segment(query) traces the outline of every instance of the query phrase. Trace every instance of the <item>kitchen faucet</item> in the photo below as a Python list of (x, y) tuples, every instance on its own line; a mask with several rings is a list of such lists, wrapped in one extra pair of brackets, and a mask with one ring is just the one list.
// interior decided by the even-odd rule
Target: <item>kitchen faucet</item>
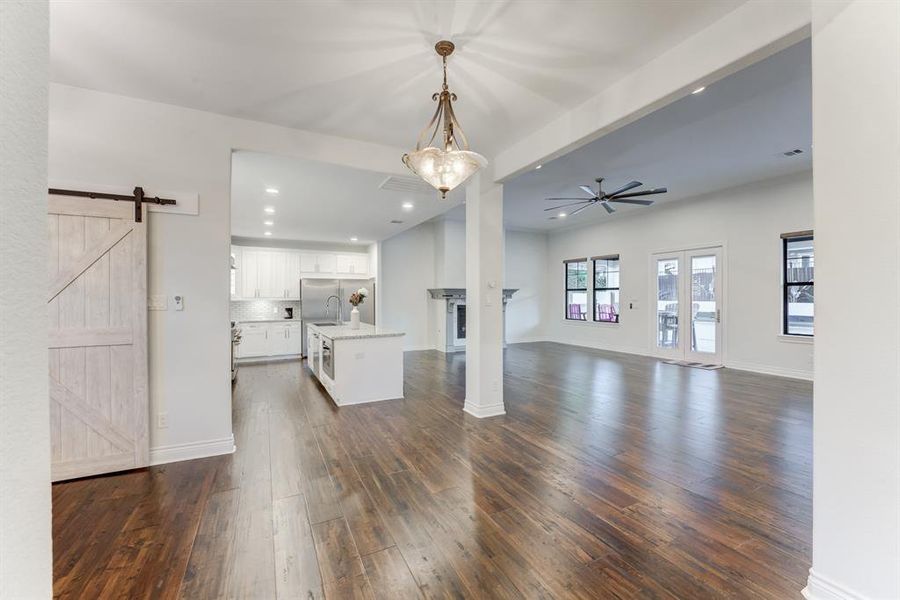
[(328, 319), (328, 312), (331, 299), (335, 299), (337, 302), (338, 323), (341, 324), (343, 323), (342, 314), (342, 306), (340, 297), (336, 295), (331, 295), (326, 299), (325, 304), (325, 318)]

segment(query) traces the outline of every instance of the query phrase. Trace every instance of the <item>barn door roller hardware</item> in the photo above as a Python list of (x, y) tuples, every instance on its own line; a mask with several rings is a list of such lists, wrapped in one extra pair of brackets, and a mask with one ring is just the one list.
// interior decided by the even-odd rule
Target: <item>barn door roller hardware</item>
[(134, 188), (133, 196), (109, 193), (71, 190), (52, 188), (48, 189), (50, 194), (81, 197), (85, 197), (93, 199), (104, 199), (118, 201), (127, 201), (134, 202), (134, 218), (135, 222), (142, 222), (142, 204), (147, 203), (162, 205), (175, 205), (177, 200), (155, 197), (146, 197), (143, 188), (138, 186)]

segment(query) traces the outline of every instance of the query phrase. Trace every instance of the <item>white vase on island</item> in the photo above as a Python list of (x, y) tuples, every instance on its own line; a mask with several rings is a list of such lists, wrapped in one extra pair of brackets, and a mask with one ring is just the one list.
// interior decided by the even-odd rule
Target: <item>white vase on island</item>
[(358, 308), (354, 306), (350, 314), (350, 329), (357, 330), (360, 328), (360, 314)]

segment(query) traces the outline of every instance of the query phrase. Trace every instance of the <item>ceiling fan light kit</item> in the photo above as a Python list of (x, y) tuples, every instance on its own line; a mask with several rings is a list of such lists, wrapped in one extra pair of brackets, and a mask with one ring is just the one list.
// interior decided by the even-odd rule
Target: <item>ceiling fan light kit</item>
[[(638, 199), (637, 197), (666, 193), (668, 188), (663, 187), (629, 193), (625, 193), (644, 184), (634, 180), (610, 194), (602, 191), (602, 183), (604, 179), (600, 177), (595, 180), (597, 184), (597, 192), (588, 186), (584, 185), (577, 186), (591, 196), (587, 198), (569, 197), (563, 197), (545, 198), (550, 201), (567, 203), (544, 209), (544, 212), (553, 211), (573, 206), (580, 206), (566, 215), (572, 216), (593, 205), (600, 204), (608, 214), (614, 213), (615, 209), (611, 203), (618, 203), (648, 206), (654, 204), (653, 200)], [(549, 220), (555, 220), (557, 216), (550, 216)]]
[[(432, 99), (439, 103), (431, 120), (420, 133), (415, 150), (403, 155), (402, 161), (411, 171), (440, 192), (442, 200), (447, 193), (464, 182), (476, 172), (487, 165), (486, 159), (479, 154), (470, 150), (467, 139), (454, 113), (452, 104), (457, 98), (456, 94), (449, 91), (447, 80), (447, 58), (456, 48), (452, 42), (441, 40), (435, 46), (435, 51), (442, 57), (443, 69), (443, 83), (441, 91), (433, 95)], [(436, 147), (434, 143), (439, 131), (441, 132), (441, 147)]]

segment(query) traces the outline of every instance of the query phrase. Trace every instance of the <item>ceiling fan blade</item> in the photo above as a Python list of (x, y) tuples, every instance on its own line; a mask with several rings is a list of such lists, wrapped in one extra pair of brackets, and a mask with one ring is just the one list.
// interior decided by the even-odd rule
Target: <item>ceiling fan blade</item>
[(624, 198), (620, 199), (614, 198), (608, 201), (611, 202), (617, 202), (631, 204), (646, 206), (652, 205), (656, 201), (650, 200), (644, 200)]
[(575, 210), (570, 213), (569, 214), (570, 217), (587, 208), (593, 204), (594, 203), (589, 203)]
[(589, 186), (583, 185), (579, 185), (578, 187), (593, 197), (598, 197), (598, 194), (593, 191)]
[(570, 203), (557, 206), (549, 208), (543, 209), (546, 213), (546, 211), (551, 211), (570, 206), (572, 206), (584, 203), (589, 203), (592, 201), (588, 200), (582, 200), (584, 201)]
[(612, 197), (639, 186), (644, 185), (640, 182), (636, 181), (632, 181), (615, 192), (607, 194), (607, 198)]
[(615, 212), (615, 209), (606, 202), (601, 202), (602, 205), (609, 215)]
[(545, 200), (552, 201), (565, 201), (574, 200), (587, 201), (591, 201), (595, 198), (572, 197), (552, 197), (548, 198), (545, 198)]
[(625, 198), (641, 196), (656, 194), (665, 193), (667, 192), (667, 188), (663, 187), (664, 188), (659, 188), (626, 194), (621, 195), (616, 198)]

